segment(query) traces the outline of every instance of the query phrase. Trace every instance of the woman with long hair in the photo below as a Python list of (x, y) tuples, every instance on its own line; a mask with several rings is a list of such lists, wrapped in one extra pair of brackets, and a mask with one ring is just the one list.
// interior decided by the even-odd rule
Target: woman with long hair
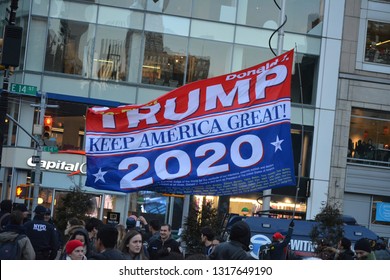
[(130, 230), (125, 236), (122, 241), (119, 250), (121, 250), (128, 257), (133, 260), (148, 260), (148, 259), (145, 253), (145, 249), (143, 244), (142, 235), (139, 231), (134, 230)]
[(118, 224), (114, 227), (117, 229), (118, 233), (118, 235), (116, 247), (118, 249), (120, 249), (120, 246), (124, 237), (125, 237), (127, 230), (126, 232), (126, 228), (125, 226), (121, 224)]

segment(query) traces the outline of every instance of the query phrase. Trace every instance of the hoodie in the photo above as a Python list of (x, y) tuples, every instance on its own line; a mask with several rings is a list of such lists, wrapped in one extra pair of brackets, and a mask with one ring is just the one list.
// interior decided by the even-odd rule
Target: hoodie
[(23, 234), (24, 236), (17, 241), (22, 252), (21, 256), (21, 260), (35, 260), (35, 252), (32, 245), (30, 240), (24, 233), (22, 226), (12, 225), (7, 225), (6, 229), (1, 232), (0, 233), (0, 243), (11, 241), (15, 240), (18, 236), (19, 234)]

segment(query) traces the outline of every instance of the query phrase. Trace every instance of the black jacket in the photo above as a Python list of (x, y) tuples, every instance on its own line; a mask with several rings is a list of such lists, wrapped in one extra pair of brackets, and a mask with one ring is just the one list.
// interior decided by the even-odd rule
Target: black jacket
[(339, 253), (336, 257), (337, 260), (354, 260), (354, 256), (355, 256), (354, 252), (350, 249), (346, 249), (348, 250), (345, 250)]
[(210, 259), (215, 260), (252, 260), (256, 259), (254, 258), (245, 250), (246, 246), (239, 242), (237, 241), (231, 240), (227, 242), (224, 242), (216, 246), (213, 251), (209, 256)]
[(148, 244), (148, 248), (147, 250), (149, 254), (150, 259), (153, 260), (160, 259), (161, 256), (168, 252), (168, 248), (170, 248), (170, 252), (172, 252), (181, 253), (180, 248), (180, 244), (175, 240), (171, 238), (167, 239), (166, 241), (162, 241), (160, 236), (159, 238), (153, 240)]
[(285, 260), (287, 256), (287, 252), (289, 241), (290, 243), (292, 233), (293, 231), (293, 227), (289, 227), (287, 234), (284, 240), (281, 242), (276, 241), (271, 243), (270, 250), (270, 259), (273, 260)]
[(90, 258), (90, 260), (124, 260), (129, 259), (126, 255), (117, 249), (111, 248), (107, 248), (106, 250), (100, 253), (93, 253)]

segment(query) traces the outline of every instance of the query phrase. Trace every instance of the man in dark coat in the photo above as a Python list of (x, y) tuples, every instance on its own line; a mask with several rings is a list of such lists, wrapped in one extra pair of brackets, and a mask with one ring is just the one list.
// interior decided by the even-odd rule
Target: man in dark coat
[(180, 248), (180, 244), (175, 240), (171, 238), (171, 227), (169, 224), (165, 224), (160, 227), (160, 237), (152, 241), (148, 244), (148, 249), (147, 249), (151, 260), (152, 259), (160, 259), (167, 256), (168, 255), (172, 252), (181, 253)]
[(96, 250), (99, 253), (92, 253), (90, 260), (123, 260), (127, 259), (124, 253), (115, 248), (117, 241), (118, 233), (117, 229), (113, 226), (108, 224), (101, 227), (97, 233), (95, 244)]
[(283, 236), (280, 232), (276, 232), (273, 236), (273, 241), (270, 247), (270, 259), (273, 260), (286, 260), (287, 256), (287, 253), (288, 245), (290, 242), (294, 226), (294, 222), (293, 219), (290, 223), (288, 231), (286, 236)]
[(355, 255), (355, 254), (351, 249), (351, 242), (348, 238), (342, 237), (339, 241), (337, 247), (337, 248), (330, 247), (326, 247), (325, 250), (332, 252), (334, 255), (334, 259), (337, 260), (353, 260)]
[(25, 222), (24, 227), (26, 234), (30, 239), (35, 251), (37, 260), (52, 260), (56, 258), (59, 247), (58, 239), (58, 235), (54, 226), (44, 220), (44, 215), (46, 212), (46, 208), (40, 205), (37, 205), (34, 211), (35, 213), (33, 220), (26, 223)]
[(234, 223), (232, 227), (230, 232), (229, 241), (220, 244), (213, 250), (209, 256), (210, 259), (215, 260), (252, 260), (256, 259), (249, 254), (249, 247), (251, 235), (250, 229), (247, 223), (243, 221), (239, 221)]

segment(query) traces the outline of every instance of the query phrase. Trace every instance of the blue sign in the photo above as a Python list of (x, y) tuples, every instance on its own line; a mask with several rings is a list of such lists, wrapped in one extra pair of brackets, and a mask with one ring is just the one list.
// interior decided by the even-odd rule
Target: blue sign
[(378, 202), (376, 204), (376, 213), (375, 220), (378, 221), (390, 222), (390, 203)]

